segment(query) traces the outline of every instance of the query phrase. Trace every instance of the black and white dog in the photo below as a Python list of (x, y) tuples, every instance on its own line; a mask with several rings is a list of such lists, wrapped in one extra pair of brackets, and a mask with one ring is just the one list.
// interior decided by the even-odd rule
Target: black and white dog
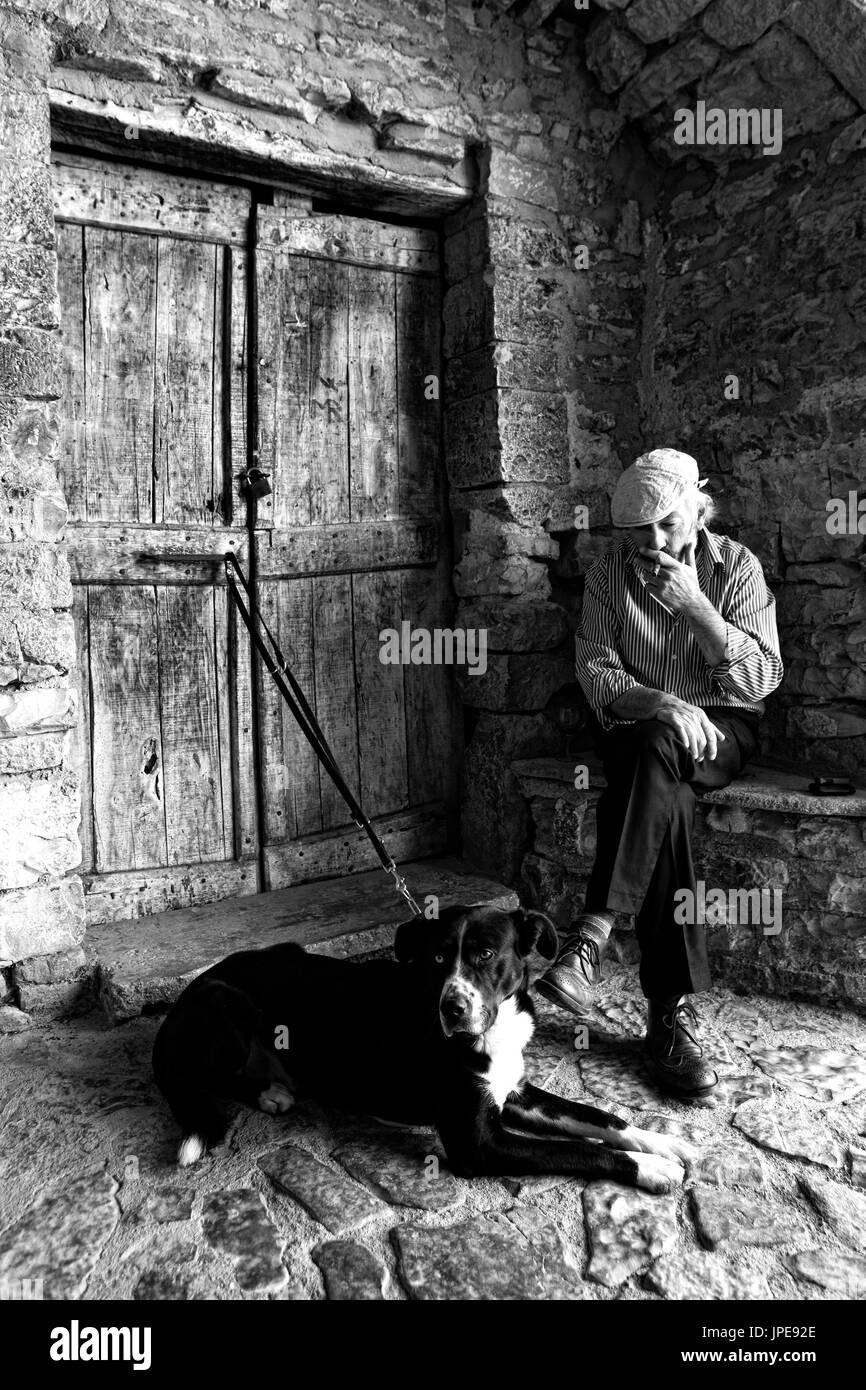
[(683, 1180), (683, 1163), (694, 1151), (682, 1140), (639, 1129), (599, 1109), (561, 1099), (524, 1081), (523, 1052), (534, 1030), (534, 1011), (528, 992), (529, 958), (534, 950), (551, 960), (558, 949), (555, 927), (541, 912), (480, 905), (448, 907), (436, 921), (415, 917), (396, 928), (395, 961), (356, 963), (312, 955), (294, 943), (234, 954), (202, 974), (186, 988), (161, 1025), (153, 1048), (156, 1080), (183, 1132), (178, 1157), (182, 1165), (194, 1162), (226, 1133), (225, 1101), (239, 1101), (270, 1113), (288, 1112), (299, 1090), (322, 1103), (406, 1125), (436, 1125), (453, 1171), (463, 1176), (552, 1173), (608, 1178), (658, 1193)]

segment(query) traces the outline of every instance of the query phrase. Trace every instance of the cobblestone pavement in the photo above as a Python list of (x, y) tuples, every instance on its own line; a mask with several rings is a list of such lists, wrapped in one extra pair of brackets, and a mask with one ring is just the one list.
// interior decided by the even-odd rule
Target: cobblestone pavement
[(41, 1278), (47, 1299), (584, 1299), (866, 1298), (866, 1082), (866, 1021), (843, 1012), (717, 992), (700, 1000), (703, 1031), (724, 1079), (716, 1094), (698, 1107), (668, 1101), (655, 1092), (641, 1060), (642, 1007), (632, 971), (619, 968), (605, 979), (586, 1048), (577, 1049), (568, 1016), (540, 1003), (538, 1031), (528, 1054), (530, 1077), (563, 1095), (599, 1102), (645, 1127), (686, 1134), (701, 1151), (680, 1192), (657, 1197), (606, 1182), (556, 1179), (461, 1180), (450, 1175), (432, 1131), (398, 1131), (304, 1103), (282, 1120), (240, 1110), (225, 1145), (192, 1170), (175, 1167), (176, 1129), (151, 1079), (149, 1054), (159, 1020), (141, 1019), (110, 1029), (94, 1016), (0, 1036), (0, 1284)]

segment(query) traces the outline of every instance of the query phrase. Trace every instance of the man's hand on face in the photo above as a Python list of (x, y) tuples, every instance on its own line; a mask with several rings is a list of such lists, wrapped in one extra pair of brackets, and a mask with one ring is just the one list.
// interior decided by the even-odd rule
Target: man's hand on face
[(703, 709), (672, 696), (665, 696), (656, 714), (656, 718), (672, 727), (677, 735), (678, 741), (690, 751), (696, 762), (703, 761), (705, 755), (712, 761), (717, 757), (718, 741), (725, 741), (725, 734), (710, 721)]
[(702, 597), (695, 562), (695, 544), (693, 539), (684, 547), (682, 561), (678, 561), (666, 552), (644, 547), (640, 549), (640, 562), (647, 588), (658, 599), (673, 613), (681, 612)]

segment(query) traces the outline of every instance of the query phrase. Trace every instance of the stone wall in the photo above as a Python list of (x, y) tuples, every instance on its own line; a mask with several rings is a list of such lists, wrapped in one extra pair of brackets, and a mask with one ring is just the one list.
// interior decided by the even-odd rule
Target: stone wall
[[(82, 885), (73, 872), (81, 857), (79, 841), (80, 793), (72, 746), (74, 707), (70, 676), (75, 661), (70, 582), (63, 541), (66, 507), (57, 483), (58, 307), (55, 288), (54, 239), (49, 166), (49, 109), (45, 87), (49, 58), (47, 34), (24, 14), (0, 13), (0, 358), (0, 969), (20, 962), (19, 986), (33, 1004), (46, 1003), (55, 986), (31, 958), (60, 953), (70, 975), (83, 960), (79, 947), (85, 929)], [(0, 974), (0, 1005), (12, 982), (8, 971)]]
[[(780, 692), (770, 701), (764, 729), (764, 755), (789, 763), (862, 776), (866, 770), (866, 517), (839, 535), (828, 530), (828, 503), (862, 487), (866, 392), (865, 282), (863, 277), (866, 101), (866, 16), (861, 0), (627, 0), (593, 22), (587, 45), (589, 65), (623, 112), (639, 125), (651, 156), (666, 170), (657, 208), (646, 229), (646, 304), (643, 364), (643, 431), (648, 444), (678, 444), (698, 456), (721, 506), (718, 525), (756, 551), (775, 590), (786, 673)], [(765, 155), (754, 145), (678, 145), (674, 138), (677, 110), (696, 110), (699, 100), (709, 109), (750, 108), (781, 113), (782, 153)]]
[(51, 60), (48, 87), (56, 138), (136, 158), (246, 175), (387, 214), (445, 217), (446, 460), (452, 491), (461, 622), (490, 629), (488, 672), (467, 681), (468, 741), (463, 828), (477, 864), (514, 878), (525, 831), (521, 802), (508, 769), (511, 758), (557, 747), (558, 729), (542, 714), (551, 696), (573, 680), (569, 623), (550, 584), (573, 573), (574, 505), (603, 500), (638, 441), (637, 365), (640, 346), (641, 188), (623, 119), (584, 68), (579, 17), (553, 18), (554, 5), (402, 3), (254, 5), (238, 0), (216, 7), (192, 0), (174, 4), (69, 0), (39, 28)]
[[(60, 0), (5, 3), (4, 143), (0, 310), (4, 316), (0, 422), (7, 515), (0, 580), (3, 763), (8, 874), (0, 912), (19, 935), (0, 943), (3, 961), (76, 949), (83, 918), (74, 876), (78, 788), (65, 729), (71, 724), (69, 588), (62, 547), (64, 509), (54, 474), (57, 327), (48, 171), (49, 110), (58, 140), (161, 165), (254, 178), (370, 214), (431, 218), (444, 228), (446, 457), (454, 522), (459, 622), (489, 629), (489, 670), (463, 682), (467, 738), (462, 809), (465, 846), (477, 865), (514, 882), (530, 827), (510, 761), (566, 749), (582, 718), (573, 680), (571, 635), (580, 615), (580, 576), (609, 538), (609, 498), (620, 470), (647, 444), (678, 442), (708, 463), (728, 528), (758, 550), (779, 593), (789, 675), (769, 723), (770, 750), (819, 756), (830, 766), (864, 765), (862, 539), (827, 535), (825, 501), (855, 487), (864, 372), (858, 323), (863, 43), (861, 0), (803, 4), (796, 0), (601, 0), (584, 12), (548, 0), (300, 2), (281, 0)], [(791, 70), (798, 93), (780, 158), (683, 159), (670, 140), (673, 107), (745, 84), (757, 102), (791, 100)], [(739, 398), (725, 399), (724, 376), (738, 376)]]

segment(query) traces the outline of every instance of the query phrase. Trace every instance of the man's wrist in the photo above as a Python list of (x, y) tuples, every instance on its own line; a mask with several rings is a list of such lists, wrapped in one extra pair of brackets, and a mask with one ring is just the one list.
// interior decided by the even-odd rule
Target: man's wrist
[(694, 619), (698, 620), (706, 618), (710, 614), (718, 616), (718, 611), (703, 592), (699, 592), (683, 604), (681, 610), (687, 620)]

